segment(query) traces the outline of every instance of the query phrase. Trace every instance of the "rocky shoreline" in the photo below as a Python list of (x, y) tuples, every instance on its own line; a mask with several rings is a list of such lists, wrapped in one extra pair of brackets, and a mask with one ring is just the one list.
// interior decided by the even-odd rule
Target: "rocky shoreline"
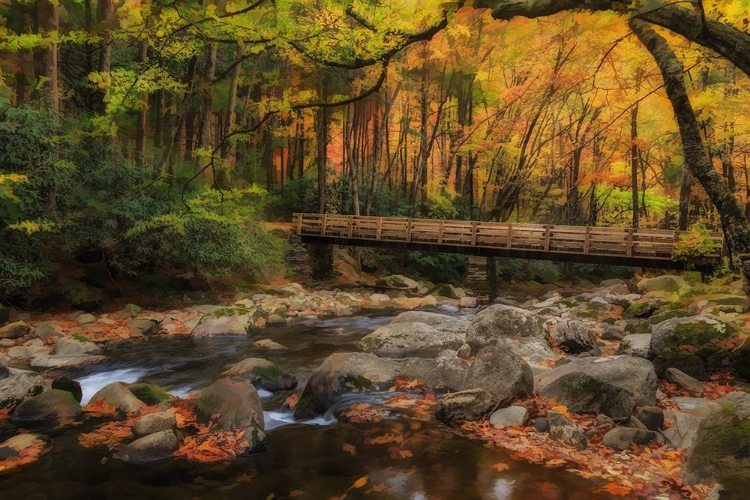
[[(665, 484), (649, 492), (668, 495), (677, 487), (705, 497), (716, 481), (743, 480), (750, 464), (741, 451), (750, 445), (750, 397), (744, 389), (750, 363), (750, 346), (745, 343), (750, 322), (750, 300), (741, 293), (741, 282), (690, 286), (683, 278), (666, 275), (629, 284), (620, 280), (606, 280), (593, 290), (557, 290), (520, 303), (507, 298), (479, 308), (481, 301), (449, 285), (427, 286), (399, 275), (383, 278), (376, 288), (311, 291), (296, 283), (255, 294), (237, 296), (222, 304), (192, 305), (181, 310), (153, 311), (130, 305), (119, 311), (97, 315), (78, 313), (62, 317), (23, 317), (0, 328), (3, 354), (0, 359), (0, 417), (19, 423), (65, 418), (115, 417), (120, 439), (106, 444), (123, 461), (142, 463), (173, 456), (194, 460), (225, 460), (263, 448), (266, 439), (257, 387), (272, 391), (294, 389), (296, 379), (260, 357), (242, 361), (190, 400), (180, 400), (149, 384), (109, 384), (82, 409), (75, 381), (53, 377), (56, 369), (103, 361), (107, 344), (161, 335), (268, 335), (255, 343), (261, 348), (284, 349), (273, 340), (273, 327), (330, 316), (345, 316), (364, 309), (433, 309), (404, 312), (360, 341), (359, 352), (333, 354), (320, 365), (296, 398), (289, 398), (298, 418), (325, 414), (345, 393), (393, 390), (437, 394), (432, 400), (434, 417), (458, 429), (511, 448), (525, 439), (536, 440), (537, 446), (564, 450), (564, 464), (580, 471), (598, 455), (620, 454), (637, 461), (644, 449), (664, 462), (678, 463), (662, 475), (656, 470), (644, 473), (644, 479), (619, 486), (640, 493), (657, 479)], [(25, 449), (46, 450), (50, 440), (41, 434), (20, 442), (18, 436), (0, 444), (2, 457), (22, 457)], [(223, 443), (224, 455), (204, 457), (197, 451), (209, 448), (205, 443)], [(82, 436), (81, 444), (101, 445), (101, 436)]]

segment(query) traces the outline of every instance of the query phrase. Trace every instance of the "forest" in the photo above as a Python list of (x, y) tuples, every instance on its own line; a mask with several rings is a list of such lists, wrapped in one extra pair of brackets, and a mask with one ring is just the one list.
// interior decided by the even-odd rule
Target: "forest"
[[(251, 279), (283, 265), (285, 242), (263, 222), (289, 220), (293, 211), (693, 230), (723, 230), (746, 277), (750, 272), (750, 96), (750, 41), (747, 0), (671, 2), (547, 1), (325, 0), (194, 1), (190, 0), (1, 0), (0, 13), (0, 295), (9, 301), (28, 294), (49, 294), (84, 303), (95, 290), (71, 286), (72, 279), (87, 282), (188, 273), (208, 280), (242, 272)], [(77, 264), (104, 261), (103, 276), (84, 276)]]

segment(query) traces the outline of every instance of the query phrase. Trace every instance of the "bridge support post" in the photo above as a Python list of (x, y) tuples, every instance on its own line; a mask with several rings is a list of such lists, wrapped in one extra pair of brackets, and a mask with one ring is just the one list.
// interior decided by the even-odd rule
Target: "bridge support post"
[(327, 244), (307, 244), (306, 247), (311, 260), (312, 278), (316, 280), (329, 280), (333, 278), (333, 245)]
[(496, 257), (492, 256), (487, 258), (486, 263), (486, 269), (487, 281), (489, 292), (489, 301), (492, 302), (498, 297), (497, 265), (496, 261)]

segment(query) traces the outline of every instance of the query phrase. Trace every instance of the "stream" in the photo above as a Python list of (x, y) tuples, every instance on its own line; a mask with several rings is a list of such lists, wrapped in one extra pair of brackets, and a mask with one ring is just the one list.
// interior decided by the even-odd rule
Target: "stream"
[[(609, 494), (596, 492), (603, 485), (587, 481), (561, 469), (551, 469), (513, 460), (504, 450), (456, 434), (440, 422), (401, 411), (384, 411), (382, 421), (340, 424), (332, 413), (308, 421), (296, 422), (289, 410), (279, 410), (290, 391), (275, 393), (260, 391), (268, 434), (267, 451), (223, 464), (197, 465), (175, 460), (144, 466), (126, 464), (113, 458), (103, 449), (84, 449), (77, 444), (77, 434), (93, 424), (41, 430), (54, 439), (54, 450), (32, 464), (0, 476), (0, 498), (15, 499), (245, 499), (301, 498), (305, 499), (356, 498), (389, 499), (548, 499), (552, 500), (613, 498)], [(254, 336), (199, 339), (166, 336), (119, 344), (105, 352), (111, 361), (67, 373), (82, 384), (84, 405), (99, 388), (116, 381), (130, 382), (147, 381), (158, 385), (177, 396), (186, 396), (201, 389), (238, 361), (250, 357), (263, 357), (296, 376), (302, 388), (312, 372), (329, 354), (356, 350), (356, 341), (391, 319), (389, 315), (343, 317), (274, 328)], [(343, 404), (365, 402), (375, 408), (394, 394), (352, 394)], [(289, 348), (285, 350), (263, 350), (252, 347), (253, 341), (267, 336)], [(0, 427), (0, 441), (14, 433), (16, 429)]]

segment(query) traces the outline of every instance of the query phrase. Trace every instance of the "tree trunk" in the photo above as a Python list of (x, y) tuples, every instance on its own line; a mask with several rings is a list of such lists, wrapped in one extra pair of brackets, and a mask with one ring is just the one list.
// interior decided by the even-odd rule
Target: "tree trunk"
[(685, 165), (683, 165), (683, 173), (680, 192), (679, 203), (678, 230), (685, 231), (689, 228), (689, 216), (691, 193), (691, 187), (693, 179), (692, 171)]
[(637, 124), (639, 103), (637, 101), (631, 109), (631, 142), (630, 151), (631, 173), (632, 207), (633, 212), (632, 217), (632, 227), (637, 229), (639, 226), (639, 217), (640, 211), (639, 206), (638, 183), (638, 168), (639, 150), (637, 142), (638, 136)]
[[(326, 187), (328, 152), (329, 130), (329, 108), (323, 107), (318, 109), (315, 116), (316, 120), (316, 136), (317, 144), (316, 151), (318, 194), (318, 209), (319, 213), (326, 213)], [(321, 93), (324, 100), (325, 94)]]
[[(58, 45), (55, 43), (50, 43), (42, 52), (41, 56), (42, 62), (42, 75), (48, 79), (44, 85), (44, 92), (47, 102), (47, 109), (51, 112), (55, 129), (59, 124), (60, 113), (59, 92), (58, 63)], [(59, 31), (59, 5), (57, 1), (53, 0), (42, 0), (37, 3), (39, 23), (44, 32), (47, 34)]]
[(647, 22), (632, 18), (629, 23), (633, 31), (653, 56), (663, 76), (668, 97), (672, 105), (680, 132), (686, 165), (694, 174), (719, 212), (728, 235), (730, 247), (739, 259), (742, 271), (746, 279), (750, 282), (750, 222), (743, 212), (742, 208), (721, 176), (714, 168), (703, 145), (698, 123), (687, 93), (684, 80), (684, 68), (666, 41)]
[[(138, 119), (136, 135), (135, 155), (136, 163), (142, 167), (145, 165), (146, 157), (147, 133), (148, 107), (148, 94), (144, 93), (142, 97), (142, 106), (138, 113)], [(146, 41), (141, 41), (139, 49), (139, 62), (144, 65), (148, 58), (148, 47)]]

